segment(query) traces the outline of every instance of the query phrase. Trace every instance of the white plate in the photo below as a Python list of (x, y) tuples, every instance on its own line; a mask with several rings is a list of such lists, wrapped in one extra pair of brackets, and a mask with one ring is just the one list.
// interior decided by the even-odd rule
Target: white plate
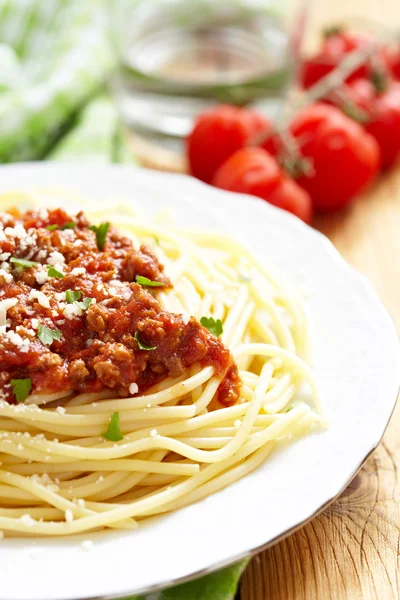
[(135, 532), (92, 535), (94, 546), (90, 552), (84, 552), (80, 544), (84, 538), (26, 541), (5, 539), (0, 544), (0, 600), (55, 600), (118, 597), (171, 584), (226, 565), (274, 542), (311, 518), (342, 491), (381, 439), (394, 407), (399, 386), (399, 348), (396, 334), (389, 317), (369, 283), (346, 264), (326, 239), (291, 216), (257, 199), (220, 191), (185, 177), (123, 167), (85, 167), (32, 164), (0, 167), (0, 191), (41, 186), (60, 186), (92, 196), (125, 198), (151, 212), (167, 206), (175, 210), (180, 224), (220, 230), (243, 242), (270, 265), (280, 268), (291, 281), (307, 288), (315, 335), (314, 366), (329, 424), (327, 431), (308, 437), (273, 455), (259, 470), (228, 488), (196, 504), (156, 520)]

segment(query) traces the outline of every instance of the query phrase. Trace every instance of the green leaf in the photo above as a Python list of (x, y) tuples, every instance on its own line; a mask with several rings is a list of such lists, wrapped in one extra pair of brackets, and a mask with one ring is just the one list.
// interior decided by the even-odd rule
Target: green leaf
[(200, 319), (200, 323), (214, 335), (218, 337), (222, 334), (223, 330), (223, 325), (221, 320), (220, 319), (214, 320), (214, 318), (212, 317), (203, 317)]
[(80, 300), (82, 294), (80, 291), (68, 290), (66, 292), (66, 301), (71, 304), (76, 301)]
[(52, 231), (58, 229), (63, 230), (70, 229), (74, 229), (76, 225), (76, 224), (73, 220), (62, 225), (61, 226), (57, 224), (53, 224), (46, 226), (46, 229), (50, 231)]
[(89, 227), (89, 229), (95, 232), (96, 236), (96, 242), (99, 250), (102, 251), (104, 248), (106, 242), (106, 238), (108, 230), (109, 230), (110, 224), (108, 221), (97, 226), (94, 225)]
[(286, 409), (285, 413), (287, 413), (294, 409), (296, 407), (292, 405), (290, 406)]
[(62, 225), (60, 228), (62, 230), (70, 229), (74, 229), (76, 226), (76, 224), (73, 220)]
[(18, 403), (23, 402), (28, 396), (30, 392), (32, 387), (32, 383), (30, 378), (26, 378), (22, 379), (11, 379), (10, 383), (13, 389), (14, 394)]
[(87, 310), (91, 304), (93, 299), (88, 297), (85, 297), (82, 302), (75, 302), (76, 305), (83, 310)]
[(120, 429), (120, 417), (119, 412), (114, 412), (111, 417), (108, 427), (107, 431), (103, 434), (102, 434), (104, 438), (110, 441), (117, 442), (122, 440), (123, 436)]
[(169, 588), (152, 594), (136, 596), (126, 600), (234, 600), (235, 595), (241, 575), (250, 560), (246, 559), (234, 565), (202, 577), (198, 579)]
[(52, 266), (48, 265), (46, 265), (46, 269), (47, 267), (49, 277), (54, 277), (60, 279), (64, 277), (64, 274), (59, 271)]
[(163, 287), (165, 284), (161, 282), (151, 280), (146, 277), (140, 275), (136, 275), (136, 281), (139, 285), (143, 286), (152, 287)]
[(21, 268), (28, 268), (36, 266), (38, 263), (36, 262), (24, 259), (23, 258), (11, 257), (10, 262)]
[(49, 346), (53, 343), (54, 340), (60, 340), (61, 336), (61, 330), (53, 330), (39, 323), (38, 332), (38, 337), (44, 345)]
[(138, 336), (138, 332), (135, 332), (134, 337), (138, 344), (139, 348), (139, 349), (144, 350), (151, 351), (156, 349), (158, 347), (156, 346), (149, 346), (144, 343), (141, 341), (140, 340)]

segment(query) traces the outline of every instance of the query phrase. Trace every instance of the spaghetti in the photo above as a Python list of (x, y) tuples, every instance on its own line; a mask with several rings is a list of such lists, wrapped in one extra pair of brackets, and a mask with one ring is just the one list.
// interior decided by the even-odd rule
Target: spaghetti
[[(0, 406), (0, 529), (5, 535), (61, 536), (109, 528), (135, 529), (144, 518), (181, 508), (226, 487), (262, 464), (279, 441), (307, 433), (320, 423), (318, 395), (309, 362), (310, 342), (306, 315), (302, 300), (294, 290), (271, 275), (250, 253), (233, 241), (218, 234), (183, 231), (143, 222), (130, 215), (113, 214), (105, 210), (89, 212), (91, 226), (83, 214), (67, 215), (64, 211), (40, 209), (21, 212), (14, 210), (1, 214), (0, 241), (0, 353), (2, 398)], [(311, 390), (315, 409), (306, 401)], [(7, 195), (0, 200), (5, 207), (11, 203)]]

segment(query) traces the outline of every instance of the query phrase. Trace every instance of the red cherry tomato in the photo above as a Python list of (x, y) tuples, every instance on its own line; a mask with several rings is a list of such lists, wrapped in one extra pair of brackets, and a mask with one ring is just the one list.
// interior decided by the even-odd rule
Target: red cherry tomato
[(395, 79), (400, 80), (400, 47), (399, 47), (389, 54), (389, 58), (388, 59), (390, 71), (391, 73)]
[(216, 172), (212, 183), (217, 187), (227, 190), (254, 195), (259, 197), (274, 205), (290, 212), (307, 222), (311, 221), (312, 211), (311, 200), (306, 192), (295, 183), (283, 174), (276, 160), (267, 152), (261, 148), (250, 147), (239, 150), (226, 161)]
[[(380, 163), (380, 153), (378, 143), (360, 125), (343, 114), (337, 107), (318, 103), (310, 106), (296, 115), (290, 125), (290, 131), (297, 142), (303, 156), (309, 159), (311, 166), (310, 171), (296, 180), (298, 184), (310, 194), (315, 208), (319, 211), (326, 212), (340, 209), (346, 205), (371, 182), (378, 172)], [(266, 144), (266, 148), (276, 155), (282, 154), (282, 146), (275, 137)]]
[[(305, 61), (301, 70), (301, 83), (305, 89), (309, 88), (339, 65), (347, 54), (355, 50), (360, 50), (367, 47), (375, 41), (373, 36), (366, 33), (360, 35), (343, 31), (339, 31), (326, 35), (320, 51), (315, 55)], [(371, 61), (367, 59), (362, 65), (347, 77), (346, 81), (352, 81), (358, 78), (367, 77), (371, 74)], [(379, 59), (382, 65), (387, 65), (387, 57), (384, 50), (379, 50)]]
[(400, 155), (400, 82), (395, 81), (390, 83), (388, 89), (382, 93), (377, 93), (373, 84), (369, 80), (361, 79), (351, 83), (346, 86), (345, 92), (353, 103), (365, 113), (367, 121), (364, 125), (365, 130), (375, 138), (380, 148), (381, 154), (381, 165), (383, 169), (388, 169), (394, 164)]
[(305, 222), (310, 224), (313, 214), (312, 201), (308, 193), (303, 189), (292, 179), (286, 176), (285, 176), (282, 181), (281, 185), (274, 189), (270, 195), (266, 198), (269, 203), (285, 210), (295, 215)]
[[(302, 176), (297, 182), (308, 191), (317, 210), (324, 211), (330, 211), (340, 209), (349, 203), (353, 197), (363, 190), (376, 175), (379, 169), (380, 159), (379, 147), (374, 139), (363, 130), (361, 126), (344, 115), (334, 107), (325, 107), (331, 110), (316, 126), (313, 106), (298, 115), (291, 124), (291, 130), (294, 136), (299, 140), (302, 152), (305, 156), (312, 160), (312, 172), (306, 176)], [(300, 143), (302, 135), (305, 143)], [(307, 140), (306, 133), (311, 134)]]
[(300, 82), (303, 88), (307, 90), (337, 67), (339, 63), (338, 57), (331, 56), (321, 51), (315, 55), (304, 60), (300, 70)]
[(269, 127), (269, 122), (258, 113), (253, 110), (226, 105), (221, 105), (200, 115), (197, 119), (193, 130), (187, 139), (187, 154), (191, 173), (196, 177), (210, 184), (214, 174), (219, 167), (223, 163), (239, 149), (245, 146), (249, 139), (261, 131)]
[[(300, 113), (294, 119), (289, 128), (292, 134), (296, 136), (298, 143), (301, 148), (301, 152), (306, 156), (312, 156), (313, 148), (315, 141), (315, 132), (320, 124), (332, 116), (332, 107), (327, 104), (321, 102), (312, 105)], [(261, 146), (274, 156), (280, 155), (282, 150), (282, 145), (278, 136), (272, 136)]]

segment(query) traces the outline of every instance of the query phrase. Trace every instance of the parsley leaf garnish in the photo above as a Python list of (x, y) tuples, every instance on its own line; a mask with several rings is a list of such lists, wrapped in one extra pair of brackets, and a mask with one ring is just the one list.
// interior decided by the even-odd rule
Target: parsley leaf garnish
[(82, 294), (80, 291), (68, 290), (66, 292), (66, 301), (71, 304), (76, 301), (80, 300)]
[(203, 317), (200, 319), (200, 323), (214, 335), (218, 337), (222, 334), (223, 330), (223, 325), (221, 320), (220, 319), (214, 320), (214, 318), (212, 317)]
[(14, 257), (10, 257), (10, 262), (15, 264), (17, 266), (23, 268), (29, 268), (37, 265), (38, 263), (36, 262), (21, 258)]
[(295, 408), (296, 407), (292, 405), (290, 406), (286, 409), (285, 413), (289, 412)]
[(91, 304), (93, 299), (88, 297), (86, 297), (80, 302), (75, 302), (76, 305), (83, 310), (87, 310)]
[(67, 290), (66, 293), (66, 299), (67, 303), (71, 304), (74, 303), (80, 308), (83, 310), (87, 310), (91, 304), (93, 300), (92, 298), (86, 297), (82, 300), (84, 301), (78, 301), (80, 300), (82, 296), (82, 292), (78, 291), (71, 290)]
[(47, 267), (49, 277), (54, 277), (58, 279), (60, 279), (64, 277), (64, 274), (59, 271), (52, 266), (48, 265), (46, 265), (46, 269)]
[(152, 287), (163, 287), (165, 284), (161, 282), (151, 280), (146, 277), (140, 275), (136, 275), (136, 281), (139, 285), (143, 286)]
[(111, 223), (107, 222), (100, 224), (99, 226), (93, 225), (88, 228), (96, 233), (96, 241), (98, 249), (102, 251), (104, 248), (106, 242), (106, 238), (108, 230), (109, 230), (110, 224)]
[(62, 225), (54, 224), (53, 224), (46, 226), (46, 229), (50, 231), (54, 231), (54, 230), (58, 229), (62, 230), (71, 229), (75, 228), (76, 224), (73, 220)]
[(18, 403), (23, 402), (28, 396), (30, 392), (32, 387), (32, 383), (30, 378), (26, 378), (24, 379), (11, 379), (10, 383), (13, 389), (13, 393), (15, 396)]
[(158, 347), (156, 346), (149, 346), (142, 342), (140, 340), (138, 336), (138, 332), (135, 332), (134, 337), (138, 344), (139, 348), (139, 349), (144, 350), (151, 351), (156, 349)]
[(61, 331), (57, 329), (53, 330), (39, 323), (38, 332), (38, 337), (44, 345), (49, 346), (53, 343), (54, 340), (60, 340), (61, 336)]
[(60, 227), (61, 230), (72, 229), (74, 229), (76, 225), (77, 224), (73, 221), (71, 221), (64, 224)]
[(106, 439), (113, 442), (117, 442), (123, 440), (123, 436), (121, 432), (120, 425), (120, 417), (119, 412), (114, 412), (111, 417), (107, 430), (102, 436)]

